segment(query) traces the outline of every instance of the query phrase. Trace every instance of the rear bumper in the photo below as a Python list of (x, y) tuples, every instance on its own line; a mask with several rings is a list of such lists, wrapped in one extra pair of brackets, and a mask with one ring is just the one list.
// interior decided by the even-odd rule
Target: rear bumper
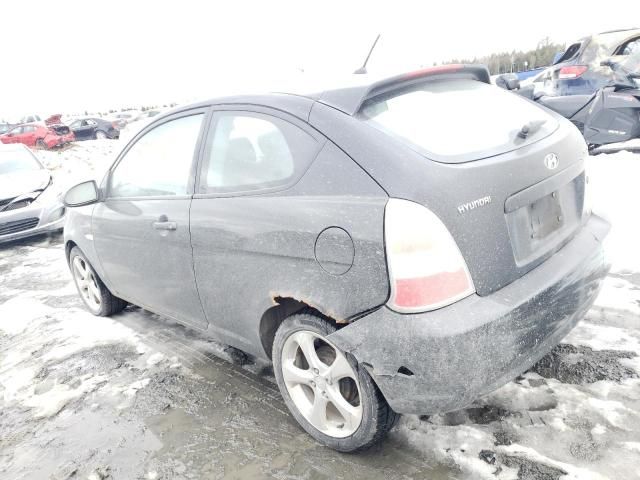
[(593, 215), (574, 239), (547, 261), (524, 276), (491, 295), (483, 297), (474, 295), (445, 308), (421, 314), (403, 315), (384, 307), (328, 336), (337, 346), (353, 354), (368, 370), (390, 405), (398, 413), (430, 414), (455, 410), (465, 407), (475, 399), (498, 388), (526, 370), (558, 344), (586, 313), (593, 303), (610, 266), (605, 261), (601, 244), (609, 229), (609, 223)]

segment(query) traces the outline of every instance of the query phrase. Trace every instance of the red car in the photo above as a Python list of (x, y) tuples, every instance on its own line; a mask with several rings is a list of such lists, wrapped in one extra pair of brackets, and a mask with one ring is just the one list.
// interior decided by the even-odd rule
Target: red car
[(66, 125), (57, 125), (47, 126), (36, 124), (23, 124), (13, 128), (6, 133), (0, 136), (0, 141), (5, 144), (16, 143), (21, 143), (31, 147), (46, 149), (64, 145), (75, 140), (73, 132)]

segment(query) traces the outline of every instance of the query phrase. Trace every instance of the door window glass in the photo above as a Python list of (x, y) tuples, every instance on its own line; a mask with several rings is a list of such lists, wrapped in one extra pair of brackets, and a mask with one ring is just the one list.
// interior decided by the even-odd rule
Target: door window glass
[(300, 128), (284, 120), (266, 115), (237, 113), (221, 113), (217, 119), (209, 150), (209, 157), (205, 163), (205, 176), (202, 193), (245, 191), (276, 187), (290, 182), (305, 170), (312, 160), (318, 144), (313, 137)]
[(163, 196), (185, 195), (188, 191), (188, 183), (196, 146), (204, 114), (196, 114), (166, 122), (145, 134), (131, 147), (113, 171), (110, 182), (110, 196), (115, 197)]

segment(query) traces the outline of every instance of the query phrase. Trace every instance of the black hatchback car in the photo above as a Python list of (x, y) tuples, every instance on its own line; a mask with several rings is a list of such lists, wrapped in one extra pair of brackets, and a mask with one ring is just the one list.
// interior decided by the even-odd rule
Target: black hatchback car
[(369, 83), (359, 76), (354, 84), (310, 94), (275, 94), (224, 98), (183, 107), (154, 119), (127, 144), (100, 185), (88, 181), (69, 190), (65, 200), (70, 209), (65, 229), (66, 254), (79, 294), (95, 315), (112, 315), (131, 303), (177, 320), (260, 359), (272, 361), (278, 386), (295, 419), (319, 442), (344, 452), (367, 447), (385, 435), (400, 413), (429, 414), (459, 409), (522, 373), (560, 341), (591, 307), (607, 269), (601, 244), (610, 226), (585, 205), (585, 144), (578, 130), (562, 117), (491, 85), (486, 68), (451, 64)]

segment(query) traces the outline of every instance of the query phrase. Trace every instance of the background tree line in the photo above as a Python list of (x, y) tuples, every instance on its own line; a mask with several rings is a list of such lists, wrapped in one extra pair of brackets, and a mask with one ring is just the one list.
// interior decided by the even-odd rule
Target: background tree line
[(540, 41), (535, 49), (527, 51), (516, 51), (496, 53), (487, 56), (458, 59), (454, 59), (449, 62), (442, 63), (477, 63), (486, 65), (489, 69), (491, 74), (500, 74), (510, 72), (516, 72), (550, 65), (557, 54), (565, 51), (565, 44), (555, 43), (551, 42), (548, 37)]

